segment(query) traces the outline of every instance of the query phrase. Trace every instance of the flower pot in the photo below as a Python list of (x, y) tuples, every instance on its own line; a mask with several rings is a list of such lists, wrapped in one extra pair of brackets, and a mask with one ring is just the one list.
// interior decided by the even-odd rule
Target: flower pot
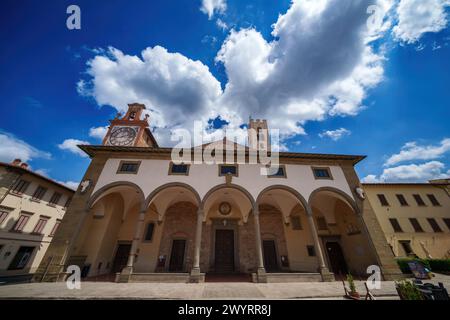
[(353, 298), (358, 299), (360, 298), (360, 294), (359, 293), (355, 291), (356, 292), (349, 292), (349, 295)]

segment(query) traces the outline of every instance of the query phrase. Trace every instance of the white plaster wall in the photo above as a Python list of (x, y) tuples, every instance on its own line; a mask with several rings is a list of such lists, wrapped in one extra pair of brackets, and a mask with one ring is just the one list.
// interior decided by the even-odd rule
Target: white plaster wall
[[(159, 160), (145, 159), (126, 159), (132, 161), (142, 161), (139, 170), (138, 174), (116, 174), (120, 161), (125, 159), (108, 159), (93, 192), (111, 183), (119, 181), (128, 181), (137, 184), (142, 190), (146, 197), (155, 189), (165, 184), (173, 182), (178, 182), (185, 183), (193, 187), (199, 194), (202, 199), (207, 192), (215, 186), (225, 183), (225, 177), (218, 176), (218, 165), (206, 165), (208, 164), (190, 165), (189, 176), (173, 175), (168, 175), (169, 164), (170, 160)], [(247, 164), (243, 165), (239, 164), (239, 177), (233, 177), (232, 183), (243, 187), (256, 199), (260, 192), (267, 187), (277, 184), (284, 185), (291, 187), (297, 191), (307, 200), (312, 192), (318, 188), (327, 186), (336, 188), (344, 192), (353, 198), (352, 194), (342, 170), (339, 166), (329, 166), (334, 180), (327, 180), (323, 179), (315, 180), (310, 165), (286, 165), (287, 178), (269, 178), (260, 174), (261, 165)]]

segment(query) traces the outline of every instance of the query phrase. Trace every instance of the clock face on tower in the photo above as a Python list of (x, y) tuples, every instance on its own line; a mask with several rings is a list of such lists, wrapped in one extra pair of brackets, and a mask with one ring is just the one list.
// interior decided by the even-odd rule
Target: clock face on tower
[(111, 134), (109, 138), (109, 142), (111, 145), (118, 146), (128, 146), (132, 144), (136, 137), (136, 131), (134, 128), (130, 127), (117, 127)]

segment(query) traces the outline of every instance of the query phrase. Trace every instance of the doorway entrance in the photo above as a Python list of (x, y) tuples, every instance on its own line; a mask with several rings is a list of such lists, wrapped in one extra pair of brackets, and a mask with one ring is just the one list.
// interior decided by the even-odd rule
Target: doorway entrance
[(274, 240), (263, 240), (263, 244), (264, 266), (266, 270), (266, 271), (271, 272), (278, 271), (279, 269), (276, 250), (276, 245)]
[(172, 247), (169, 265), (169, 271), (172, 272), (182, 272), (184, 268), (185, 251), (186, 247), (186, 240), (182, 239), (175, 239), (172, 243)]
[(115, 256), (113, 261), (112, 272), (113, 273), (121, 272), (123, 268), (125, 268), (127, 264), (131, 248), (131, 244), (127, 243), (128, 244), (118, 244), (118, 245)]
[(326, 244), (326, 249), (330, 264), (331, 271), (336, 275), (340, 275), (338, 274), (344, 275), (348, 274), (348, 270), (347, 266), (342, 249), (338, 241), (327, 241)]
[(220, 273), (231, 273), (235, 271), (234, 267), (235, 263), (234, 258), (234, 230), (224, 230), (218, 229), (215, 233), (215, 272)]

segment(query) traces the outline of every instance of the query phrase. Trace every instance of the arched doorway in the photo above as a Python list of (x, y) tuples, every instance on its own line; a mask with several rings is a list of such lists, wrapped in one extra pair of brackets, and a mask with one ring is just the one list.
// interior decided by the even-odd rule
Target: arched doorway
[(79, 265), (82, 271), (82, 277), (96, 277), (103, 276), (120, 272), (126, 265), (130, 254), (131, 246), (133, 239), (133, 233), (129, 231), (136, 223), (139, 212), (142, 211), (144, 200), (143, 191), (136, 185), (129, 182), (115, 182), (100, 189), (92, 195), (87, 205), (87, 215), (80, 230), (79, 236), (76, 240), (68, 261), (67, 265), (74, 264)]
[[(202, 206), (204, 210), (204, 226), (202, 234), (202, 239), (200, 263), (201, 270), (207, 273), (207, 281), (211, 281), (216, 276), (249, 274), (256, 271), (255, 233), (254, 222), (250, 217), (254, 204), (254, 200), (247, 190), (239, 186), (227, 184), (217, 186), (209, 191), (204, 197), (202, 202)], [(242, 278), (249, 280), (250, 278)]]
[(155, 268), (146, 272), (161, 272), (186, 273), (191, 271), (193, 265), (194, 255), (194, 242), (196, 235), (197, 212), (200, 204), (200, 198), (196, 190), (188, 185), (181, 183), (169, 183), (158, 188), (150, 194), (146, 201), (146, 205), (154, 209), (158, 217), (158, 228), (161, 230), (159, 243), (152, 248), (158, 255), (150, 257), (156, 261)]
[[(314, 273), (318, 271), (318, 261), (314, 251), (314, 242), (308, 220), (306, 206), (306, 200), (295, 190), (289, 187), (281, 185), (275, 185), (262, 190), (257, 198), (257, 202), (260, 212), (260, 219), (262, 243), (264, 259), (264, 265), (267, 272), (283, 272)], [(276, 255), (276, 260), (274, 257), (274, 251)]]
[(359, 216), (356, 204), (352, 198), (343, 192), (337, 189), (327, 187), (317, 189), (310, 195), (309, 204), (312, 209), (313, 216), (317, 229), (317, 231), (328, 268), (334, 273), (337, 278), (345, 277), (349, 273), (356, 276), (362, 276), (366, 274), (367, 266), (377, 264), (376, 259), (370, 246), (370, 243), (362, 221)]

